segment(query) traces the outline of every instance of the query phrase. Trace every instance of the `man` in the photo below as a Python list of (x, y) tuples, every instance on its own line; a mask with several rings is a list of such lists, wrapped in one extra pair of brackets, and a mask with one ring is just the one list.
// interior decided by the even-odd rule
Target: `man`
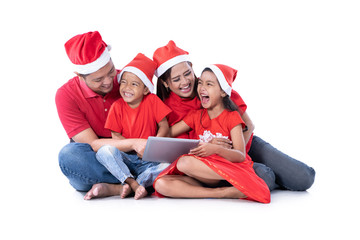
[(101, 164), (96, 159), (96, 150), (105, 144), (117, 146), (120, 142), (111, 139), (111, 131), (104, 128), (105, 122), (112, 103), (120, 98), (117, 76), (121, 71), (115, 69), (109, 53), (110, 47), (103, 41), (99, 32), (95, 31), (75, 36), (65, 43), (65, 48), (68, 56), (74, 66), (76, 76), (59, 88), (56, 94), (56, 104), (60, 120), (71, 142), (63, 147), (59, 154), (59, 164), (62, 171), (69, 180), (70, 184), (78, 191), (89, 191), (85, 198), (100, 197), (120, 194), (122, 186), (116, 178)]

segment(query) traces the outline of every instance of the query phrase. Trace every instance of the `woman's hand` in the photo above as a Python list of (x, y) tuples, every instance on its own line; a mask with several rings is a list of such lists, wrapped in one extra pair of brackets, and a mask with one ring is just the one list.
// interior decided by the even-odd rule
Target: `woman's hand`
[(215, 144), (209, 143), (200, 142), (198, 146), (196, 148), (192, 149), (191, 149), (189, 153), (194, 155), (197, 156), (202, 157), (206, 157), (215, 154), (217, 150), (220, 146)]
[(229, 139), (223, 138), (214, 138), (208, 143), (210, 143), (214, 144), (219, 145), (225, 148), (230, 149), (233, 147), (232, 144), (232, 143)]
[(147, 139), (137, 139), (133, 145), (133, 150), (137, 152), (138, 157), (142, 158), (142, 157), (144, 153), (147, 141)]

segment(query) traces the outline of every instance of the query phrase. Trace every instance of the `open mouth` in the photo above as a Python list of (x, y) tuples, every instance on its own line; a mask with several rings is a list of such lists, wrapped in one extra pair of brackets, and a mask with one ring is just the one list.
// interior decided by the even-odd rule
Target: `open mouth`
[(182, 93), (186, 93), (190, 92), (191, 88), (191, 84), (188, 84), (187, 86), (180, 88), (180, 91), (184, 92)]
[(209, 96), (205, 94), (201, 94), (200, 96), (202, 104), (207, 104), (210, 100)]
[(123, 92), (123, 96), (126, 97), (130, 98), (133, 97), (134, 94), (126, 92)]

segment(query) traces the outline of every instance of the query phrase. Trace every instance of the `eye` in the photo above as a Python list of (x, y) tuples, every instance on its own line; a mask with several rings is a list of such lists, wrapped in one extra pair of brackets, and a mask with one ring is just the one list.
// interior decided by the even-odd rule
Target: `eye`
[(191, 71), (188, 71), (184, 73), (184, 76), (189, 76), (191, 73)]
[(176, 78), (171, 79), (172, 82), (176, 82), (180, 81), (180, 77)]
[(126, 80), (122, 79), (121, 79), (120, 83), (125, 84), (126, 82)]

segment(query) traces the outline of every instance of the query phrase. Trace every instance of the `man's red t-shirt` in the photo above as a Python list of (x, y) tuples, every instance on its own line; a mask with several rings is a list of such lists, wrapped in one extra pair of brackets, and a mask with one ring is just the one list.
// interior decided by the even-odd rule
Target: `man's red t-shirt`
[[(82, 131), (88, 128), (92, 128), (92, 129), (98, 137), (104, 137), (108, 138), (111, 137), (111, 131), (104, 128), (106, 119), (111, 106), (114, 102), (120, 98), (119, 89), (119, 85), (117, 81), (117, 75), (114, 79), (113, 90), (104, 96), (99, 95), (88, 88), (85, 82), (81, 80), (77, 76), (71, 79), (60, 88), (57, 91), (55, 100), (60, 120), (69, 138), (71, 138)], [(119, 70), (116, 71), (119, 75)]]
[(146, 139), (150, 136), (156, 136), (157, 132), (157, 124), (171, 112), (171, 109), (166, 106), (155, 94), (149, 94), (143, 97), (142, 101), (138, 107), (134, 109), (129, 106), (122, 98), (116, 101), (111, 107), (107, 120), (104, 127), (112, 131), (120, 133), (123, 137), (128, 138), (144, 138)]

